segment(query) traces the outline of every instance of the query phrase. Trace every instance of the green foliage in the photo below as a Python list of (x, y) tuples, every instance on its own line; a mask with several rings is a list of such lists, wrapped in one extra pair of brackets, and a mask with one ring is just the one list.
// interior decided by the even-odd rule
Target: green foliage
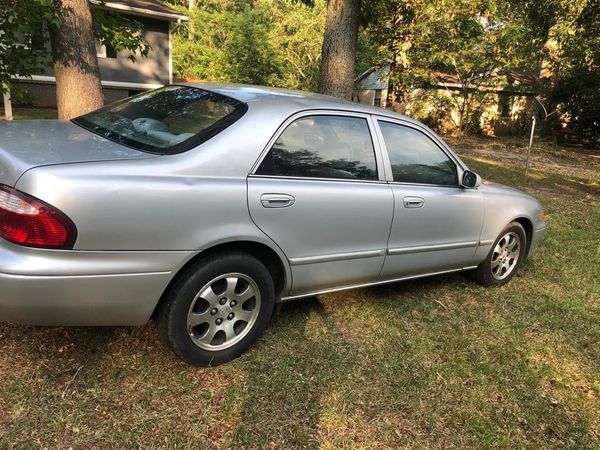
[(205, 0), (198, 2), (196, 9), (190, 11), (179, 5), (180, 9), (190, 16), (190, 21), (174, 35), (173, 73), (182, 78), (273, 85), (304, 89), (315, 89), (317, 82), (324, 22), (325, 0), (316, 0), (313, 8), (302, 3), (290, 0), (222, 0)]
[(17, 75), (24, 76), (29, 76), (41, 70), (48, 62), (48, 55), (46, 50), (43, 46), (37, 45), (42, 37), (43, 30), (42, 25), (43, 21), (52, 23), (55, 19), (50, 9), (50, 0), (0, 0), (0, 90), (4, 91), (5, 87), (9, 85), (11, 76)]
[(570, 126), (581, 131), (593, 133), (600, 137), (600, 2), (589, 2), (574, 24), (575, 31), (565, 43), (558, 73), (558, 81), (555, 93), (556, 98), (562, 102), (561, 110)]
[(358, 37), (357, 56), (355, 70), (357, 75), (363, 74), (366, 71), (376, 66), (378, 66), (389, 57), (386, 47), (379, 44), (371, 39), (366, 29), (360, 29)]
[(526, 2), (513, 0), (503, 0), (502, 4), (504, 16), (508, 18), (507, 34), (512, 34), (512, 66), (532, 71), (542, 77), (543, 82), (541, 93), (549, 112), (558, 107), (561, 121), (580, 131), (591, 132), (600, 135), (600, 46), (600, 2), (596, 0), (530, 0)]
[(437, 95), (436, 91), (423, 89), (414, 93), (406, 110), (408, 115), (422, 122), (437, 132), (445, 133), (452, 129), (455, 125), (452, 121), (452, 111), (455, 105), (451, 97)]
[(264, 38), (269, 32), (269, 24), (267, 12), (264, 8), (255, 8), (245, 4), (242, 9), (228, 17), (228, 23), (232, 32), (224, 43), (223, 49), (224, 51), (221, 61), (225, 70), (238, 81), (242, 83), (267, 84), (276, 84), (280, 74), (280, 67), (276, 60), (276, 55), (272, 44)]
[[(452, 119), (462, 131), (477, 129), (483, 106), (490, 100), (480, 91), (498, 85), (497, 72), (508, 69), (531, 72), (543, 78), (545, 82), (535, 87), (550, 111), (558, 105), (563, 120), (576, 129), (600, 134), (600, 1), (594, 0), (372, 0), (362, 2), (361, 18), (356, 69), (357, 75), (389, 58), (392, 62), (391, 82), (396, 101), (407, 100), (415, 90), (439, 85), (434, 73), (454, 74), (463, 88), (453, 93), (436, 112), (420, 111), (428, 122), (439, 128)], [(173, 6), (191, 17), (175, 34), (173, 60), (176, 77), (261, 84), (312, 90), (317, 87), (327, 0), (196, 0), (196, 9), (189, 11), (189, 0), (172, 0)], [(27, 76), (38, 72), (50, 62), (46, 48), (31, 44), (44, 40), (42, 22), (51, 23), (54, 19), (51, 0), (0, 0), (0, 83), (8, 83), (13, 75)], [(144, 57), (151, 49), (142, 36), (140, 22), (97, 8), (93, 8), (94, 30), (97, 39), (119, 51), (128, 50)], [(510, 90), (520, 90), (519, 86), (512, 85)], [(458, 110), (458, 118), (449, 113)]]
[(143, 26), (140, 22), (125, 16), (109, 11), (97, 8), (91, 9), (93, 19), (94, 35), (97, 40), (102, 44), (109, 45), (117, 51), (130, 51), (129, 59), (134, 62), (136, 61), (135, 53), (139, 53), (142, 57), (146, 57), (151, 49), (150, 44), (143, 38)]
[(33, 98), (30, 94), (28, 90), (19, 88), (17, 86), (11, 85), (10, 88), (10, 97), (13, 104), (14, 105), (29, 106), (33, 104)]

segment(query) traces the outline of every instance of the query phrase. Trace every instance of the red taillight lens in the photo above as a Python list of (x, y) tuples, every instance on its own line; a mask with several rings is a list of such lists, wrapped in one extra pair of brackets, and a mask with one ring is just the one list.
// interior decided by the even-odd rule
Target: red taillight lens
[(17, 244), (25, 246), (54, 249), (72, 249), (76, 239), (76, 229), (72, 221), (59, 210), (28, 195), (0, 184), (0, 237)]

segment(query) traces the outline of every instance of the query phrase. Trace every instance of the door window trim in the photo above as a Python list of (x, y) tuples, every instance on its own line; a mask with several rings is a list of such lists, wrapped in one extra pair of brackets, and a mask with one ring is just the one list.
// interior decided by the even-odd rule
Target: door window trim
[[(437, 136), (425, 128), (416, 123), (399, 119), (383, 116), (373, 116), (373, 119), (376, 124), (376, 129), (383, 160), (386, 170), (386, 179), (390, 185), (404, 185), (424, 187), (438, 187), (456, 189), (463, 189), (460, 185), (460, 181), (462, 174), (467, 168), (462, 161), (441, 142)], [(392, 169), (388, 151), (379, 122), (384, 122), (413, 129), (423, 134), (428, 138), (456, 165), (457, 177), (458, 183), (454, 185), (450, 185), (427, 183), (404, 182), (394, 181), (393, 176)]]
[[(321, 110), (317, 109), (312, 109), (295, 113), (287, 118), (279, 127), (275, 133), (261, 152), (259, 157), (251, 169), (248, 177), (257, 178), (263, 178), (286, 179), (310, 181), (329, 181), (359, 183), (377, 183), (375, 184), (387, 183), (387, 174), (379, 138), (377, 134), (379, 130), (370, 114), (361, 113), (350, 111), (325, 109)], [(373, 147), (377, 173), (377, 179), (371, 180), (336, 178), (309, 177), (278, 175), (264, 175), (256, 173), (262, 162), (275, 143), (291, 123), (298, 119), (311, 116), (328, 116), (349, 117), (363, 119), (367, 122), (371, 140)]]

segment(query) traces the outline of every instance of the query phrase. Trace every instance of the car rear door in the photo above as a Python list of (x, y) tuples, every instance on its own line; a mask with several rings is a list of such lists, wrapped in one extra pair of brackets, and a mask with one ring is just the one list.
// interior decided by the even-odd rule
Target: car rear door
[(393, 212), (393, 195), (385, 179), (379, 149), (373, 139), (374, 124), (368, 115), (328, 111), (302, 112), (287, 120), (274, 137), (248, 179), (248, 198), (251, 217), (260, 229), (270, 237), (283, 251), (289, 260), (293, 278), (290, 296), (375, 281), (382, 269)]
[(475, 252), (479, 242), (484, 216), (484, 200), (478, 189), (466, 189), (461, 187), (458, 181), (463, 169), (458, 159), (448, 152), (435, 135), (417, 124), (385, 118), (377, 119), (379, 137), (395, 204), (394, 215), (385, 264), (381, 275), (382, 279), (447, 271), (476, 265)]

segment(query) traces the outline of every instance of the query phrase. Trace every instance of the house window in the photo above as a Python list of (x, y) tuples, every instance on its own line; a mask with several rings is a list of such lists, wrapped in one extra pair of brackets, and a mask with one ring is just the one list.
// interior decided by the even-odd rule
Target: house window
[(374, 102), (374, 106), (379, 107), (381, 107), (381, 102), (382, 90), (380, 89), (376, 89), (378, 90), (375, 90)]
[(501, 117), (506, 118), (510, 118), (511, 114), (511, 104), (510, 100), (511, 100), (509, 95), (504, 93), (500, 93), (499, 96), (498, 112), (500, 113)]
[(38, 26), (34, 26), (32, 33), (31, 40), (31, 47), (33, 50), (42, 51), (46, 49), (46, 38), (47, 38), (45, 25), (42, 21)]
[(97, 39), (95, 43), (96, 45), (97, 58), (104, 58), (113, 59), (117, 58), (117, 53), (116, 51), (110, 44), (106, 43), (100, 43)]

